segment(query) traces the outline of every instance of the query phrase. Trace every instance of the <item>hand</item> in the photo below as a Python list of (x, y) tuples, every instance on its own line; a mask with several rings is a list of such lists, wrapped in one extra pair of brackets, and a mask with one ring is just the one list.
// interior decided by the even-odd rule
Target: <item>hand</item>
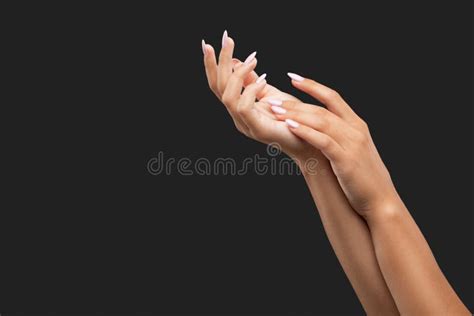
[[(276, 99), (288, 101), (299, 102), (296, 98), (266, 83), (264, 74), (260, 77), (253, 71), (258, 63), (253, 52), (244, 62), (232, 58), (234, 47), (234, 42), (225, 32), (222, 41), (223, 45), (219, 57), (219, 63), (217, 63), (213, 47), (203, 41), (202, 46), (207, 77), (210, 88), (226, 107), (239, 131), (251, 138), (266, 144), (276, 142), (281, 146), (282, 150), (302, 164), (309, 158), (318, 158), (322, 160), (326, 160), (320, 152), (313, 147), (290, 132), (284, 122), (278, 121), (270, 109), (269, 100)], [(255, 102), (256, 98), (260, 102)]]
[(389, 173), (381, 159), (373, 142), (367, 125), (350, 107), (337, 92), (314, 81), (307, 79), (295, 74), (288, 74), (292, 79), (293, 86), (307, 93), (325, 105), (327, 109), (319, 106), (291, 101), (285, 101), (279, 106), (274, 105), (271, 108), (278, 119), (287, 123), (291, 132), (321, 151), (329, 160), (341, 187), (354, 209), (361, 215), (366, 216), (375, 209), (383, 208), (387, 202), (398, 202), (398, 195), (391, 180)]

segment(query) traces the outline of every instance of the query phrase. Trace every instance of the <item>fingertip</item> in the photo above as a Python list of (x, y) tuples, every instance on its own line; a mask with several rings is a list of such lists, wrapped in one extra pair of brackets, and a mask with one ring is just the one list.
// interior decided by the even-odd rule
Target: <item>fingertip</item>
[(295, 73), (289, 72), (287, 74), (292, 80), (292, 82), (301, 82), (305, 80), (305, 78)]
[(280, 116), (286, 113), (287, 111), (287, 110), (280, 106), (272, 105), (271, 104), (270, 108), (274, 114), (277, 114), (275, 115)]
[(235, 46), (235, 42), (234, 41), (231, 37), (227, 37), (227, 41), (226, 45), (230, 45), (228, 46), (233, 47)]
[(265, 86), (266, 84), (266, 80), (264, 79), (259, 82), (256, 82), (256, 81), (250, 84), (246, 87), (246, 90), (251, 91), (253, 91), (257, 93), (262, 90)]
[(256, 95), (258, 95), (263, 91), (267, 84), (267, 81), (264, 79), (262, 80), (258, 83), (256, 83), (257, 87), (256, 88)]
[(203, 39), (203, 44), (202, 46), (203, 52), (205, 59), (212, 58), (214, 56), (215, 58), (215, 52), (213, 46), (204, 42), (204, 40)]
[(258, 84), (264, 82), (266, 82), (265, 77), (266, 79), (267, 74), (265, 73), (263, 74), (257, 78), (256, 83)]
[(261, 91), (265, 87), (267, 83), (266, 76), (267, 76), (266, 74), (262, 74), (261, 76), (256, 79), (255, 83), (257, 86), (257, 93)]
[(248, 71), (251, 71), (255, 69), (257, 65), (258, 62), (256, 58), (254, 58), (254, 59), (246, 63), (247, 62), (242, 63), (242, 66), (248, 68)]
[(299, 123), (298, 123), (295, 121), (291, 119), (285, 119), (286, 124), (291, 128), (289, 129), (295, 129), (299, 127)]
[(202, 39), (201, 43), (202, 51), (205, 57), (206, 53), (207, 48), (206, 50), (206, 44), (204, 39)]

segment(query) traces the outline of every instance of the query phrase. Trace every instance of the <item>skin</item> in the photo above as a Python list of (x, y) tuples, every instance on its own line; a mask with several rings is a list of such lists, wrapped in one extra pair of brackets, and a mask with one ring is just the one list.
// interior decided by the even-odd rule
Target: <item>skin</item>
[(354, 210), (366, 220), (374, 247), (378, 263), (399, 311), (403, 315), (471, 315), (454, 291), (439, 268), (426, 240), (396, 191), (389, 174), (377, 151), (366, 123), (356, 115), (338, 93), (312, 80), (301, 78), (292, 81), (293, 86), (307, 93), (325, 105), (326, 108), (294, 101), (285, 101), (281, 106), (287, 113), (276, 114), (277, 119), (283, 121), (292, 120), (298, 124), (288, 122), (289, 129), (296, 135), (321, 151), (329, 160), (339, 184)]
[[(255, 82), (258, 77), (254, 70), (257, 64), (256, 58), (246, 64), (232, 58), (234, 41), (228, 36), (220, 52), (218, 64), (212, 45), (203, 45), (205, 67), (210, 88), (225, 106), (239, 131), (251, 138), (267, 144), (277, 142), (288, 155), (295, 159), (301, 169), (318, 209), (325, 231), (337, 257), (367, 314), (372, 315), (398, 315), (399, 313), (378, 265), (368, 226), (361, 216), (354, 211), (339, 184), (330, 164), (321, 151), (302, 139), (289, 129), (286, 123), (278, 119), (271, 109), (268, 100), (277, 99), (293, 104), (300, 103), (298, 99), (273, 87), (264, 80), (259, 83)], [(306, 163), (310, 158), (318, 160), (318, 173), (307, 171)]]

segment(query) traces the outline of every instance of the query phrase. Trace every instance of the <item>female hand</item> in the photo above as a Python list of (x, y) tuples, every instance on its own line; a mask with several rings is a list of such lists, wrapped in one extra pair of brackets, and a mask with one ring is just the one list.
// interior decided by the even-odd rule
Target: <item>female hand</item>
[(398, 203), (399, 198), (390, 177), (389, 173), (381, 159), (373, 142), (367, 125), (350, 107), (337, 92), (312, 80), (306, 79), (298, 75), (289, 73), (294, 87), (307, 93), (325, 105), (327, 109), (319, 106), (291, 101), (285, 101), (279, 106), (276, 102), (271, 108), (278, 120), (285, 121), (293, 133), (321, 151), (329, 160), (342, 189), (353, 207), (361, 215), (366, 216), (375, 209), (383, 208), (393, 202)]
[(285, 123), (277, 120), (270, 108), (269, 102), (273, 99), (288, 101), (299, 102), (295, 97), (285, 93), (266, 83), (265, 75), (259, 76), (254, 72), (257, 62), (254, 52), (243, 62), (233, 58), (234, 42), (224, 31), (219, 59), (219, 63), (217, 63), (213, 47), (203, 41), (202, 46), (207, 77), (210, 88), (226, 107), (239, 131), (251, 138), (266, 144), (278, 142), (284, 152), (301, 162), (305, 162), (307, 158), (317, 158), (326, 160), (319, 151), (290, 132)]

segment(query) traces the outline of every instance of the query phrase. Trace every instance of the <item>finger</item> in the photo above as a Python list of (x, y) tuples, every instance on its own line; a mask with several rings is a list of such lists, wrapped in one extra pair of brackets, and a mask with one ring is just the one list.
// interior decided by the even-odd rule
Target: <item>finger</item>
[[(283, 101), (281, 106), (272, 105), (271, 108), (277, 119), (283, 121), (287, 119), (291, 119), (316, 130), (329, 136), (336, 140), (342, 147), (348, 138), (347, 132), (348, 133), (353, 130), (351, 126), (333, 113), (322, 107), (302, 103)], [(287, 106), (290, 102), (291, 107)], [(273, 103), (275, 101), (269, 101)]]
[(218, 94), (217, 81), (217, 64), (214, 50), (212, 46), (208, 44), (207, 45), (203, 39), (202, 42), (202, 48), (204, 56), (204, 60), (205, 70), (208, 82), (210, 88), (219, 99), (220, 95)]
[(225, 105), (231, 109), (231, 110), (237, 106), (240, 96), (242, 92), (244, 80), (255, 68), (257, 64), (257, 60), (255, 58), (255, 53), (251, 53), (244, 63), (233, 72), (228, 81), (222, 96), (222, 101)]
[(318, 149), (331, 161), (336, 162), (343, 158), (344, 151), (340, 145), (332, 138), (326, 134), (320, 132), (302, 124), (290, 119), (287, 119), (286, 122), (289, 128), (293, 133), (301, 138), (307, 142), (311, 145)]
[[(257, 94), (257, 99), (260, 100), (266, 96), (264, 95), (269, 95), (272, 91), (277, 89), (271, 85), (267, 83), (263, 89)], [(258, 79), (259, 75), (254, 71), (253, 71), (246, 77), (245, 77), (243, 85), (245, 87), (253, 83)], [(233, 58), (234, 70), (235, 72), (243, 63), (243, 62), (235, 58)]]
[(332, 112), (344, 119), (352, 119), (355, 115), (355, 114), (348, 104), (347, 104), (337, 92), (332, 89), (321, 84), (313, 80), (305, 78), (299, 75), (292, 73), (288, 73), (288, 76), (292, 79), (292, 83), (294, 87), (310, 95), (322, 103)]
[(228, 79), (232, 73), (232, 58), (234, 47), (234, 42), (227, 34), (226, 30), (223, 35), (222, 42), (222, 46), (219, 57), (218, 70), (217, 85), (219, 93), (221, 96), (225, 89)]
[(236, 110), (242, 91), (244, 77), (250, 73), (256, 67), (257, 61), (255, 58), (255, 54), (251, 54), (247, 60), (247, 62), (237, 69), (231, 76), (228, 81), (224, 92), (222, 95), (222, 101), (227, 108), (235, 123), (239, 130), (244, 130), (247, 135), (248, 129), (246, 124), (238, 114)]
[(263, 138), (264, 131), (258, 128), (261, 116), (259, 112), (256, 110), (255, 103), (256, 97), (259, 91), (260, 91), (264, 88), (266, 84), (266, 80), (262, 79), (261, 81), (257, 81), (254, 83), (246, 87), (240, 98), (239, 103), (237, 107), (237, 113), (243, 121), (252, 132), (258, 138)]
[[(204, 56), (204, 60), (205, 68), (209, 86), (216, 96), (221, 100), (221, 96), (218, 90), (217, 85), (218, 68), (215, 55), (215, 52), (212, 46), (208, 44), (207, 45), (203, 39), (202, 41), (202, 48)], [(248, 129), (246, 125), (239, 119), (234, 118), (231, 113), (231, 116), (237, 129), (244, 134), (248, 134)]]
[[(259, 76), (258, 75), (255, 71), (251, 71), (244, 79), (244, 87), (245, 87), (252, 83), (256, 81), (256, 80)], [(243, 64), (243, 62), (236, 58), (235, 58), (232, 59), (233, 65), (234, 72), (235, 71), (240, 68)]]
[(308, 113), (316, 114), (320, 112), (321, 110), (325, 110), (323, 107), (307, 103), (305, 103), (297, 101), (285, 101), (278, 99), (269, 99), (265, 101), (270, 104), (270, 105), (283, 107), (287, 110), (293, 110)]

